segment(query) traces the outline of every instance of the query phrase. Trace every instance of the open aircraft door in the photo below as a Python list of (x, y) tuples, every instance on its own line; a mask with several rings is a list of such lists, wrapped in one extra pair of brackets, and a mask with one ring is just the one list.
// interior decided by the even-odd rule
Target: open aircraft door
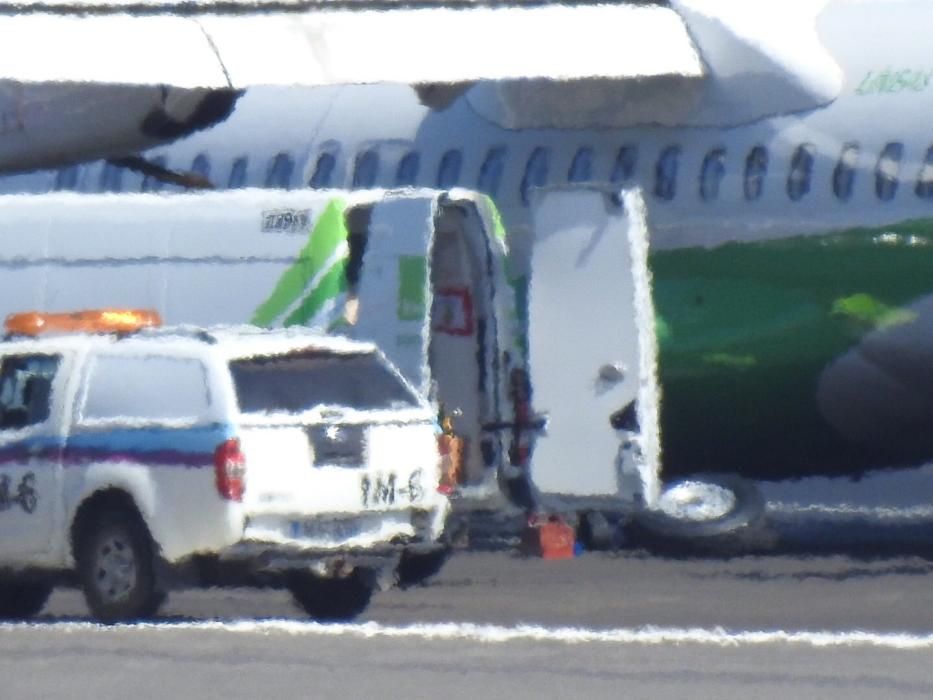
[(562, 500), (571, 503), (629, 500), (634, 486), (649, 507), (658, 499), (660, 446), (658, 420), (657, 352), (647, 256), (648, 236), (644, 203), (639, 190), (623, 192), (621, 203), (603, 190), (580, 188), (537, 189), (531, 193), (534, 231), (529, 296), (529, 363), (534, 403), (547, 422), (536, 443), (531, 462), (531, 479), (546, 508), (560, 508)]
[(368, 232), (364, 240), (357, 238), (350, 224), (351, 268), (354, 263), (354, 246), (361, 246), (362, 271), (357, 290), (350, 281), (350, 294), (357, 296), (359, 305), (357, 320), (352, 335), (357, 338), (374, 341), (412, 384), (426, 395), (429, 389), (427, 354), (429, 341), (430, 283), (430, 254), (432, 246), (437, 199), (432, 196), (415, 196), (395, 197), (388, 195), (384, 200), (372, 205), (367, 216)]

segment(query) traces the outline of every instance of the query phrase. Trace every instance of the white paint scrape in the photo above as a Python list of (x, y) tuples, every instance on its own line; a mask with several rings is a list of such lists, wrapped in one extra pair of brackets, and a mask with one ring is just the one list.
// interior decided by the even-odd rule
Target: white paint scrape
[(799, 645), (817, 648), (850, 647), (870, 647), (900, 650), (933, 650), (933, 635), (918, 635), (906, 633), (882, 633), (856, 630), (844, 631), (731, 631), (720, 628), (665, 628), (650, 626), (638, 628), (595, 629), (571, 627), (549, 627), (530, 625), (503, 626), (468, 623), (443, 623), (390, 626), (373, 622), (357, 624), (326, 624), (285, 619), (254, 621), (214, 621), (171, 623), (143, 623), (127, 625), (105, 626), (90, 622), (66, 622), (43, 624), (0, 624), (0, 633), (13, 633), (27, 629), (39, 629), (65, 633), (90, 631), (108, 635), (129, 630), (143, 632), (212, 631), (269, 635), (276, 634), (315, 637), (337, 637), (415, 639), (430, 641), (466, 641), (483, 643), (534, 642), (554, 642), (568, 644), (596, 643), (622, 645), (698, 644), (706, 646), (729, 647), (776, 644)]

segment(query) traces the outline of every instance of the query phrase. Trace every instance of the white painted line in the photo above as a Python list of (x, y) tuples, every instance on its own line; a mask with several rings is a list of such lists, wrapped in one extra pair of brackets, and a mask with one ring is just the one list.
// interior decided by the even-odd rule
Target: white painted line
[(830, 518), (846, 519), (861, 518), (869, 520), (884, 520), (925, 521), (933, 519), (933, 506), (922, 505), (901, 507), (871, 506), (845, 503), (831, 504), (802, 504), (794, 502), (768, 501), (767, 508), (769, 514), (804, 516), (812, 515)]
[(298, 636), (419, 639), (433, 641), (468, 641), (484, 643), (502, 643), (528, 641), (572, 644), (593, 643), (628, 645), (696, 644), (707, 646), (730, 647), (775, 644), (800, 645), (818, 648), (841, 647), (874, 647), (899, 650), (933, 650), (933, 634), (919, 635), (904, 633), (876, 633), (864, 631), (729, 631), (722, 628), (667, 628), (655, 627), (600, 629), (522, 625), (511, 627), (465, 623), (443, 623), (391, 626), (373, 622), (352, 624), (327, 624), (283, 619), (254, 621), (220, 621), (148, 623), (106, 626), (91, 622), (13, 623), (0, 623), (0, 633), (13, 633), (29, 629), (68, 633), (79, 632), (93, 632), (109, 634), (131, 631), (143, 632), (206, 631), (234, 633), (281, 634)]

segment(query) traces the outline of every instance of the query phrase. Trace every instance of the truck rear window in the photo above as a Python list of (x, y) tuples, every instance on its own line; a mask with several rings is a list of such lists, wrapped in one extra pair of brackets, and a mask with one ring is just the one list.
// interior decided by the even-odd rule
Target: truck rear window
[(248, 357), (230, 361), (230, 368), (242, 413), (278, 412), (300, 413), (321, 405), (337, 406), (363, 410), (407, 408), (420, 405), (417, 396), (373, 353), (356, 353), (340, 354), (308, 351), (284, 355)]

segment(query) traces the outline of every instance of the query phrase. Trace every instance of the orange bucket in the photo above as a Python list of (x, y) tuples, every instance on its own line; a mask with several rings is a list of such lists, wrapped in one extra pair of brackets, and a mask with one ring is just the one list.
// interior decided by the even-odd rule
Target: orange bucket
[(570, 559), (574, 557), (575, 539), (575, 533), (573, 528), (556, 516), (551, 516), (539, 529), (539, 539), (542, 558), (547, 560)]

